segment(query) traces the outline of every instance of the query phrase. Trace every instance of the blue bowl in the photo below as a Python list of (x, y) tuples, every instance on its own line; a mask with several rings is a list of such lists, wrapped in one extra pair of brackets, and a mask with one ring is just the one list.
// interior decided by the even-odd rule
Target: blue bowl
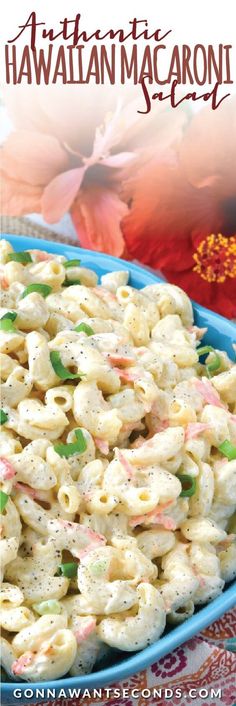
[[(2, 703), (12, 705), (18, 701), (12, 692), (16, 689), (21, 689), (22, 695), (25, 688), (32, 688), (34, 695), (28, 703), (39, 703), (43, 701), (53, 701), (63, 687), (69, 696), (68, 689), (93, 689), (120, 681), (142, 670), (155, 662), (219, 618), (223, 613), (232, 608), (236, 601), (236, 582), (234, 582), (217, 598), (208, 605), (200, 609), (184, 623), (171, 629), (154, 644), (141, 651), (130, 656), (126, 653), (115, 653), (115, 662), (93, 673), (80, 677), (65, 678), (55, 681), (32, 684), (21, 682), (6, 683), (2, 685)], [(22, 236), (18, 237), (2, 234), (10, 242), (16, 251), (35, 248), (63, 255), (69, 259), (79, 256), (83, 265), (96, 271), (99, 276), (110, 270), (128, 269), (130, 273), (129, 285), (139, 288), (158, 282), (163, 281), (147, 270), (134, 264), (107, 255), (62, 244)], [(226, 351), (233, 360), (234, 352), (232, 345), (236, 340), (236, 326), (225, 318), (193, 302), (195, 324), (199, 326), (209, 328), (203, 342)], [(34, 694), (43, 687), (46, 695), (48, 690), (55, 690), (55, 696), (42, 698)]]

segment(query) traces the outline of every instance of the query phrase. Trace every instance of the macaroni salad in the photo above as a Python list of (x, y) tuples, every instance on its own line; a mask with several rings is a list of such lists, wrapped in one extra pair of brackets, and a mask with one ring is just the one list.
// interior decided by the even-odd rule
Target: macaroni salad
[(0, 250), (2, 294), (0, 318), (1, 366), (1, 444), (0, 455), (2, 532), (0, 541), (2, 578), (1, 599), (2, 659), (4, 670), (11, 679), (35, 682), (88, 673), (113, 647), (127, 652), (141, 650), (158, 639), (167, 624), (179, 624), (194, 613), (195, 607), (213, 600), (236, 574), (236, 367), (224, 352), (200, 344), (205, 331), (194, 325), (191, 302), (180, 288), (166, 283), (150, 285), (138, 290), (130, 286), (128, 271), (108, 272), (98, 285), (98, 276), (75, 260), (37, 250), (15, 253), (8, 241), (2, 240)]

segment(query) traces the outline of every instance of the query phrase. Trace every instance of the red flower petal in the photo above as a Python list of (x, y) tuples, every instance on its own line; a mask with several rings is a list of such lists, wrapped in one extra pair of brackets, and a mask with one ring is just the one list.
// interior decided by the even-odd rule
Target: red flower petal
[(59, 221), (62, 216), (69, 210), (80, 188), (85, 172), (85, 167), (73, 169), (58, 175), (51, 181), (44, 191), (42, 198), (42, 213), (45, 220), (49, 223), (53, 223)]
[(101, 186), (92, 186), (81, 190), (71, 211), (72, 218), (80, 241), (83, 246), (89, 248), (114, 255), (120, 257), (124, 252), (124, 242), (120, 226), (121, 219), (127, 214), (128, 209), (126, 205), (122, 202), (117, 194), (109, 188)]
[(166, 268), (179, 271), (192, 266), (192, 233), (199, 234), (212, 232), (213, 226), (218, 225), (219, 218), (214, 199), (211, 198), (207, 189), (200, 191), (189, 185), (179, 167), (161, 163), (154, 157), (153, 160), (144, 165), (133, 178), (129, 180), (128, 187), (132, 202), (130, 212), (122, 223), (122, 229), (128, 249), (131, 255), (144, 263), (160, 269)]
[(63, 171), (67, 166), (68, 162), (68, 158), (65, 151), (61, 147), (58, 141), (54, 137), (47, 135), (43, 135), (38, 132), (29, 132), (25, 130), (19, 130), (10, 134), (4, 144), (1, 151), (1, 159), (2, 167), (9, 177), (33, 185), (43, 186), (50, 182), (58, 172)]

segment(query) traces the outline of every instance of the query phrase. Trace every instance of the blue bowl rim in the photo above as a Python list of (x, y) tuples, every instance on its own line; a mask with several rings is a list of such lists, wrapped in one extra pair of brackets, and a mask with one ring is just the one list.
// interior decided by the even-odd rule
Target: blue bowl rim
[[(189, 619), (162, 637), (155, 643), (130, 657), (125, 658), (118, 664), (84, 676), (64, 678), (47, 682), (11, 682), (2, 684), (2, 694), (8, 696), (16, 689), (32, 688), (34, 692), (41, 689), (49, 690), (55, 689), (58, 693), (60, 689), (77, 688), (96, 688), (120, 681), (146, 668), (195, 635), (217, 619), (225, 612), (235, 605), (236, 597), (236, 581), (230, 587), (225, 589), (222, 594), (209, 604), (202, 608)], [(80, 255), (84, 259), (88, 256), (93, 259), (101, 262), (108, 271), (106, 263), (110, 262), (110, 270), (113, 262), (122, 265), (122, 269), (127, 269), (135, 275), (142, 275), (145, 279), (145, 285), (164, 281), (153, 273), (134, 263), (108, 255), (70, 245), (29, 237), (19, 236), (3, 233), (1, 237), (6, 239), (18, 250), (20, 244), (25, 249), (31, 249), (35, 248), (61, 254), (68, 253)], [(222, 325), (228, 325), (233, 334), (236, 326), (223, 317), (194, 302), (193, 303), (194, 310), (202, 314), (216, 317)]]
[[(133, 274), (145, 276), (146, 282), (144, 286), (157, 282), (162, 283), (166, 281), (144, 266), (108, 254), (98, 252), (61, 242), (57, 242), (21, 235), (14, 235), (2, 232), (1, 237), (7, 240), (17, 249), (20, 244), (24, 241), (23, 249), (33, 249), (48, 250), (50, 252), (64, 255), (65, 250), (74, 254), (79, 254), (83, 258), (84, 255), (94, 259), (98, 259), (105, 265), (107, 261), (113, 262), (119, 265), (122, 263), (122, 269), (127, 269)], [(229, 326), (236, 334), (236, 323), (217, 313), (203, 306), (191, 299), (193, 305), (193, 309), (201, 314), (212, 315), (218, 318), (222, 324)]]

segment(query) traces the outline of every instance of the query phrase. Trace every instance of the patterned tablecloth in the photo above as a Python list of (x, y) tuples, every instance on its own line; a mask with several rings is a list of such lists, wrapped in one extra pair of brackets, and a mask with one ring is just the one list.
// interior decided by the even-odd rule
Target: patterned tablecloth
[[(148, 669), (119, 684), (112, 685), (110, 694), (102, 690), (102, 698), (96, 698), (85, 695), (78, 699), (61, 698), (53, 702), (50, 706), (108, 706), (161, 706), (202, 706), (236, 706), (236, 609), (229, 612), (197, 636), (164, 657)], [(28, 235), (75, 244), (74, 239), (64, 233), (59, 235), (40, 227), (27, 219), (7, 219), (2, 220), (2, 231)], [(122, 696), (115, 697), (115, 688)], [(48, 701), (44, 701), (42, 706), (49, 706)], [(154, 690), (161, 692), (159, 697)]]

